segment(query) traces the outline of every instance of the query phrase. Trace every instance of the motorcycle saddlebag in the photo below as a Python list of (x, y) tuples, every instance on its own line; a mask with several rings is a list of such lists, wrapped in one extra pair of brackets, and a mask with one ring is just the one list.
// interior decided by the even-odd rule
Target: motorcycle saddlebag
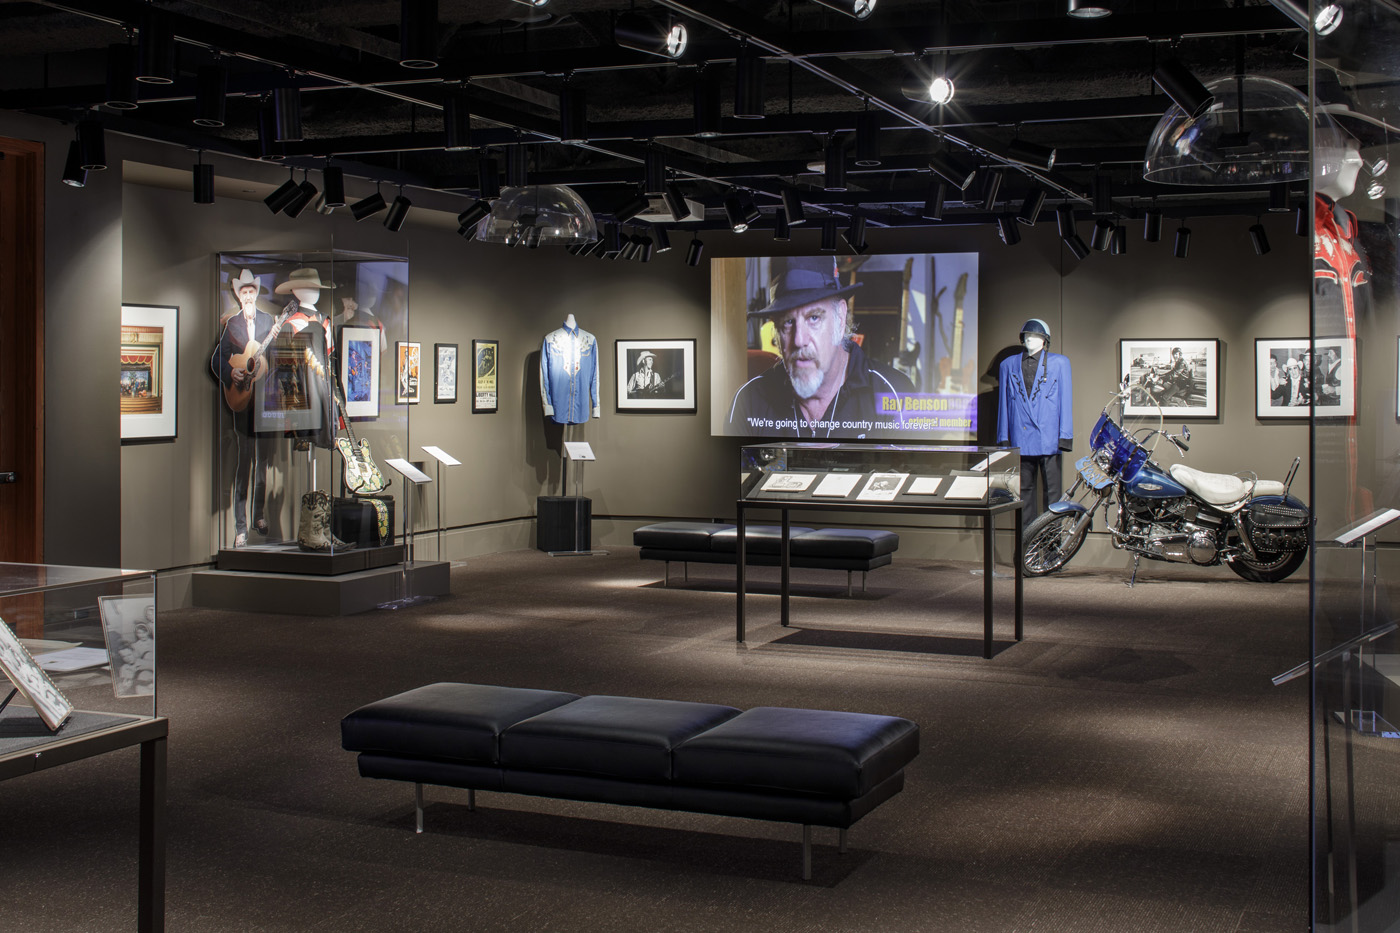
[(1255, 549), (1273, 552), (1305, 550), (1309, 542), (1310, 513), (1305, 509), (1282, 502), (1257, 502), (1251, 504), (1247, 515), (1251, 542)]

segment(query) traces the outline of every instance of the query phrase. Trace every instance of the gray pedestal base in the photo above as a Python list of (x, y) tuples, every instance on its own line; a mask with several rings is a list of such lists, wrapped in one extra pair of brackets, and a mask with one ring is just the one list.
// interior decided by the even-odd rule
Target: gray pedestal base
[(299, 574), (212, 570), (195, 573), (192, 577), (192, 600), (196, 607), (262, 612), (326, 616), (348, 615), (372, 609), (382, 603), (407, 596), (442, 596), (450, 593), (449, 562), (413, 562), (408, 571), (406, 581), (402, 564), (330, 576)]

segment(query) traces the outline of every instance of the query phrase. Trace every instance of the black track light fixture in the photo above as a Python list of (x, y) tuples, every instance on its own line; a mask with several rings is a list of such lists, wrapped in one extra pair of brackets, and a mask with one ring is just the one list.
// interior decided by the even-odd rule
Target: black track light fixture
[(693, 267), (698, 266), (703, 257), (704, 246), (703, 241), (698, 238), (694, 238), (688, 246), (685, 261), (688, 266)]
[(1114, 214), (1112, 184), (1111, 177), (1105, 173), (1099, 172), (1092, 177), (1092, 193), (1093, 213), (1096, 217)]
[(798, 191), (792, 188), (784, 188), (782, 192), (782, 206), (787, 224), (791, 227), (806, 224), (805, 208)]
[(1006, 246), (1013, 246), (1019, 243), (1021, 239), (1017, 218), (1009, 214), (1002, 214), (997, 217), (998, 236)]
[(842, 13), (858, 20), (865, 20), (873, 13), (877, 0), (815, 0), (818, 4)]
[(655, 148), (648, 148), (644, 154), (644, 169), (643, 192), (648, 195), (662, 195), (664, 191), (667, 177), (667, 169), (665, 153)]
[(724, 198), (724, 207), (729, 226), (734, 233), (743, 233), (748, 229), (749, 223), (740, 197), (737, 192), (731, 192)]
[(399, 63), (402, 67), (417, 70), (426, 70), (437, 68), (438, 0), (401, 0)]
[(525, 187), (528, 183), (528, 151), (525, 145), (517, 142), (506, 147), (506, 187)]
[(478, 200), (459, 213), (456, 218), (460, 226), (470, 226), (474, 228), (478, 225), (480, 221), (490, 214), (491, 208), (490, 204), (483, 200)]
[(667, 228), (659, 225), (653, 225), (653, 235), (655, 238), (655, 247), (657, 253), (662, 253), (670, 251), (672, 249)]
[(1127, 244), (1127, 229), (1125, 225), (1119, 224), (1114, 226), (1110, 241), (1110, 247), (1109, 251), (1111, 255), (1125, 255), (1128, 249)]
[(86, 186), (87, 172), (82, 165), (81, 146), (76, 139), (70, 142), (62, 177), (63, 183), (71, 187), (81, 188)]
[(613, 30), (614, 40), (618, 46), (671, 60), (678, 59), (683, 55), (688, 43), (688, 30), (684, 23), (669, 17), (653, 17), (634, 12), (625, 12), (616, 17)]
[(1146, 242), (1160, 242), (1162, 234), (1163, 215), (1160, 209), (1153, 207), (1144, 212), (1144, 230), (1143, 237)]
[(383, 210), (387, 205), (382, 195), (377, 189), (374, 193), (350, 205), (349, 209), (355, 221), (362, 221)]
[(679, 186), (676, 182), (670, 182), (664, 186), (663, 199), (674, 223), (687, 220), (690, 215), (690, 209), (685, 197)]
[(994, 212), (999, 196), (1000, 188), (1003, 178), (1003, 172), (994, 170), (989, 170), (984, 173), (984, 178), (980, 197), (982, 206), (985, 210)]
[(202, 150), (198, 155), (197, 163), (192, 167), (192, 196), (195, 204), (211, 204), (215, 202), (213, 166), (202, 162)]
[(567, 83), (561, 90), (559, 96), (560, 126), (560, 142), (574, 144), (586, 142), (588, 134), (587, 102), (585, 92), (581, 88)]
[(1061, 239), (1067, 239), (1077, 235), (1077, 230), (1073, 207), (1068, 204), (1062, 204), (1056, 208), (1057, 233)]
[(775, 222), (773, 238), (775, 242), (787, 242), (791, 240), (790, 226), (787, 220), (785, 210), (781, 208), (775, 213)]
[[(456, 233), (466, 242), (472, 242), (476, 237), (478, 228), (476, 224), (470, 224), (466, 225), (460, 225)], [(592, 244), (580, 244), (580, 246), (588, 246)]]
[(1088, 245), (1076, 234), (1062, 239), (1062, 242), (1075, 258), (1082, 261), (1089, 255), (1090, 250)]
[(856, 123), (854, 163), (864, 168), (881, 166), (880, 145), (881, 118), (879, 111), (867, 110), (858, 115)]
[(1094, 250), (1107, 251), (1110, 246), (1115, 224), (1107, 218), (1100, 218), (1095, 223), (1091, 236), (1090, 245)]
[(930, 182), (926, 196), (925, 203), (921, 213), (924, 219), (942, 221), (948, 184), (940, 180)]
[(911, 75), (902, 82), (901, 92), (906, 98), (922, 103), (930, 103), (941, 106), (950, 103), (955, 94), (955, 84), (946, 74), (929, 75), (925, 73), (915, 75)]
[(195, 114), (191, 121), (196, 125), (211, 128), (217, 128), (225, 126), (228, 79), (228, 71), (222, 64), (201, 65), (197, 73), (195, 103)]
[(105, 132), (103, 124), (99, 119), (89, 117), (82, 120), (77, 124), (77, 139), (80, 149), (81, 167), (86, 171), (99, 171), (108, 168), (105, 152)]
[(1049, 172), (1053, 167), (1056, 156), (1056, 149), (1022, 140), (1018, 137), (1008, 144), (1005, 155), (1011, 161), (1033, 168)]
[(694, 135), (699, 138), (713, 138), (721, 135), (722, 89), (717, 81), (702, 75), (697, 77), (694, 87)]
[(616, 223), (627, 223), (640, 214), (647, 210), (649, 206), (649, 200), (639, 189), (625, 202), (612, 212)]
[(864, 253), (868, 248), (865, 237), (866, 219), (863, 215), (856, 215), (851, 218), (851, 222), (843, 236), (849, 246), (858, 253)]
[(1112, 9), (1105, 0), (1068, 0), (1067, 14), (1071, 17), (1082, 19), (1097, 19), (1111, 15)]
[(316, 198), (319, 192), (315, 185), (304, 176), (303, 180), (298, 186), (298, 191), (292, 202), (282, 211), (285, 215), (294, 219), (298, 217)]
[(949, 184), (961, 191), (965, 191), (972, 183), (976, 175), (977, 169), (963, 160), (949, 153), (936, 153), (930, 158), (929, 168)]
[(1308, 205), (1306, 204), (1299, 204), (1295, 209), (1295, 220), (1294, 231), (1297, 236), (1306, 238), (1310, 236), (1312, 232), (1312, 221)]
[(281, 213), (299, 195), (299, 184), (294, 180), (294, 175), (265, 198), (264, 203), (273, 214)]
[(655, 248), (654, 240), (650, 237), (645, 235), (640, 235), (640, 251), (636, 257), (641, 263), (646, 263), (651, 261)]
[(836, 218), (827, 217), (821, 221), (820, 252), (835, 252), (837, 248), (837, 237), (838, 231)]
[(1191, 230), (1185, 226), (1183, 225), (1176, 231), (1173, 250), (1173, 254), (1176, 258), (1183, 259), (1187, 258), (1189, 250), (1191, 235)]
[(754, 198), (751, 192), (745, 191), (740, 194), (740, 200), (743, 212), (743, 216), (750, 227), (757, 223), (762, 219), (762, 212), (757, 206)]
[(602, 241), (604, 253), (615, 255), (621, 251), (622, 247), (622, 242), (621, 231), (619, 225), (615, 223), (609, 223), (604, 225)]
[(175, 76), (175, 38), (166, 13), (154, 7), (147, 7), (140, 18), (136, 80), (142, 83), (165, 85), (172, 84)]
[(1032, 226), (1036, 224), (1045, 202), (1047, 193), (1044, 187), (1037, 185), (1028, 192), (1015, 216), (1017, 221), (1021, 224)]
[(1261, 223), (1257, 222), (1249, 228), (1249, 234), (1255, 254), (1261, 256), (1267, 254), (1271, 249), (1265, 229)]
[(346, 206), (346, 202), (344, 190), (344, 176), (342, 167), (327, 164), (322, 173), (323, 204), (325, 208), (332, 210)]
[(257, 129), (259, 152), (259, 159), (266, 161), (279, 161), (285, 158), (284, 148), (276, 141), (275, 114), (271, 101), (265, 101), (258, 107), (257, 118)]
[(125, 42), (109, 45), (106, 76), (106, 105), (111, 108), (121, 110), (132, 110), (138, 108), (137, 55), (137, 48)]
[(764, 85), (765, 63), (759, 51), (744, 42), (740, 47), (735, 63), (736, 73), (734, 111), (733, 115), (740, 119), (762, 119), (764, 115), (764, 102), (765, 98)]
[(478, 162), (478, 193), (480, 198), (487, 200), (492, 200), (500, 197), (501, 191), (498, 162), (493, 158), (483, 156)]
[(472, 148), (470, 98), (464, 88), (459, 85), (449, 89), (445, 97), (443, 110), (444, 150), (449, 151), (460, 151)]
[(1167, 96), (1191, 118), (1197, 118), (1206, 112), (1214, 102), (1214, 98), (1201, 82), (1177, 59), (1171, 58), (1163, 61), (1153, 72), (1153, 81)]
[(1269, 191), (1269, 200), (1268, 211), (1272, 213), (1285, 213), (1289, 211), (1290, 191), (1287, 183), (1273, 185)]
[(391, 232), (398, 232), (404, 224), (412, 206), (411, 200), (404, 196), (401, 187), (399, 193), (391, 202), (382, 225)]
[(272, 98), (274, 121), (274, 140), (278, 142), (299, 141), (303, 139), (301, 120), (300, 97), (299, 87), (292, 85), (287, 85), (273, 89)]
[(827, 142), (824, 153), (824, 171), (823, 186), (824, 190), (836, 192), (847, 190), (846, 177), (846, 156), (843, 143), (836, 135)]

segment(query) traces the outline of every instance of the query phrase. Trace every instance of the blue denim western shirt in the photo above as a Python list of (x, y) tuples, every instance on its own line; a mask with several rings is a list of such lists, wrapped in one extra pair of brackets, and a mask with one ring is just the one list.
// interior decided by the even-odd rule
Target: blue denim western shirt
[(577, 424), (589, 421), (590, 409), (593, 417), (600, 417), (599, 396), (598, 343), (593, 335), (578, 328), (561, 327), (545, 336), (543, 341), (540, 368), (541, 393), (545, 415), (562, 424)]

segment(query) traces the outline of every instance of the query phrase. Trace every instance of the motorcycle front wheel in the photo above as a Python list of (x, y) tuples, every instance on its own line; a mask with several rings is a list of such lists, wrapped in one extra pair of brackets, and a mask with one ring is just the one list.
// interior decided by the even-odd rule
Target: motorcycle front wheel
[(1254, 582), (1272, 583), (1284, 580), (1297, 570), (1306, 560), (1307, 550), (1289, 552), (1257, 552), (1260, 560), (1256, 561), (1240, 557), (1228, 562), (1228, 566), (1238, 575), (1247, 581)]
[(1086, 538), (1090, 522), (1079, 523), (1084, 514), (1080, 512), (1057, 513), (1047, 511), (1036, 517), (1024, 531), (1022, 564), (1024, 573), (1030, 576), (1039, 576), (1058, 571), (1074, 557)]

